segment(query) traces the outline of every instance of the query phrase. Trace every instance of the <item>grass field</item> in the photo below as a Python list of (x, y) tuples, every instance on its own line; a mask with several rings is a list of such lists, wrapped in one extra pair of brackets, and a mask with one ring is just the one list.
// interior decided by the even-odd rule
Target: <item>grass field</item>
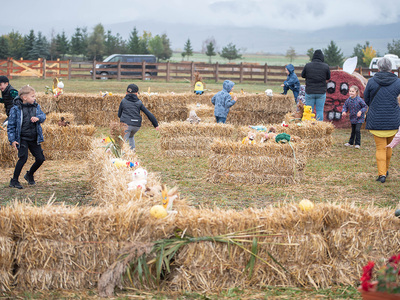
[[(334, 132), (334, 144), (331, 151), (317, 157), (310, 158), (306, 167), (304, 180), (298, 184), (265, 186), (243, 186), (232, 184), (221, 184), (217, 185), (206, 182), (207, 158), (162, 158), (159, 133), (152, 128), (143, 127), (135, 137), (137, 144), (137, 152), (143, 166), (160, 177), (162, 182), (170, 186), (178, 186), (182, 197), (188, 199), (194, 206), (231, 208), (240, 210), (249, 207), (260, 208), (270, 205), (274, 206), (307, 198), (316, 203), (325, 202), (355, 202), (362, 210), (365, 205), (373, 204), (379, 207), (386, 207), (394, 209), (399, 206), (400, 184), (400, 156), (398, 148), (394, 149), (389, 176), (385, 185), (375, 181), (377, 174), (375, 158), (375, 145), (371, 134), (362, 129), (362, 149), (347, 148), (343, 146), (350, 136), (350, 129), (339, 129)], [(37, 185), (33, 187), (28, 186), (22, 177), (32, 162), (28, 161), (22, 172), (21, 180), (24, 190), (10, 189), (8, 185), (14, 168), (4, 168), (0, 174), (0, 190), (1, 204), (6, 205), (14, 200), (27, 201), (43, 206), (53, 194), (57, 201), (72, 205), (90, 205), (93, 200), (88, 182), (88, 165), (80, 161), (46, 161), (35, 177)], [(220, 295), (184, 294), (172, 296), (177, 299), (272, 299), (360, 299), (359, 293), (351, 285), (318, 291), (293, 288), (267, 287), (263, 290), (251, 291), (236, 289), (229, 290)], [(115, 92), (123, 92), (128, 82), (105, 81), (66, 81), (66, 92), (87, 92), (92, 93), (104, 90)], [(96, 299), (96, 291), (66, 292), (55, 291), (51, 292), (17, 292), (5, 295), (12, 298), (31, 299)], [(150, 86), (152, 91), (162, 92), (174, 90), (175, 92), (186, 91), (190, 89), (189, 83), (178, 83), (139, 82), (140, 89), (145, 90)], [(170, 299), (171, 295), (133, 291), (119, 295), (118, 299), (129, 299), (133, 297), (140, 299)], [(45, 86), (51, 84), (51, 80), (36, 80), (18, 79), (11, 82), (17, 88), (29, 83), (41, 92)], [(243, 85), (246, 91), (263, 92), (266, 87), (261, 85)], [(99, 128), (97, 138), (107, 133), (107, 128)], [(215, 91), (221, 89), (220, 85), (215, 85)], [(280, 87), (275, 86), (274, 90), (278, 91)]]
[[(262, 65), (266, 63), (273, 66), (283, 66), (291, 63), (295, 66), (303, 66), (309, 61), (309, 57), (305, 55), (300, 55), (294, 58), (292, 62), (286, 57), (282, 55), (253, 54), (243, 54), (241, 59), (234, 60), (231, 62), (238, 63), (242, 62), (249, 63), (258, 63)], [(189, 58), (185, 57), (186, 62), (187, 61), (202, 62), (209, 63), (209, 57), (202, 53), (195, 53), (191, 56)], [(211, 57), (211, 63), (228, 63), (228, 60), (223, 58), (219, 55)], [(182, 61), (181, 53), (174, 52), (171, 58), (171, 62), (178, 62)]]

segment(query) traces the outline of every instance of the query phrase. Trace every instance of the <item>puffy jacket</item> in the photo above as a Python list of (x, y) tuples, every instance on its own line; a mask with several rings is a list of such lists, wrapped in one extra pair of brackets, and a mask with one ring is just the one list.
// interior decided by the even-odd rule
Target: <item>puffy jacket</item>
[(297, 76), (294, 72), (295, 69), (293, 65), (292, 64), (288, 64), (286, 67), (287, 71), (288, 69), (289, 74), (287, 77), (286, 81), (284, 81), (284, 85), (292, 90), (296, 90), (299, 91), (300, 89), (300, 84), (299, 80)]
[[(22, 100), (19, 96), (14, 99), (14, 105), (10, 111), (10, 115), (8, 121), (7, 132), (10, 145), (15, 141), (20, 144), (21, 134), (21, 130), (23, 117), (22, 104)], [(39, 119), (36, 123), (35, 121), (37, 133), (37, 143), (39, 144), (44, 141), (42, 128), (41, 123), (45, 122), (46, 117), (45, 113), (41, 110), (40, 105), (34, 101), (34, 105), (36, 108), (36, 117)]]
[(10, 111), (14, 104), (13, 105), (13, 101), (18, 95), (18, 91), (15, 89), (9, 84), (6, 88), (2, 93), (2, 98), (0, 98), (0, 103), (4, 103), (7, 117), (9, 117)]
[(133, 94), (127, 94), (122, 100), (120, 104), (118, 112), (118, 116), (121, 122), (132, 126), (141, 127), (142, 119), (141, 114), (140, 116), (140, 111), (143, 111), (152, 123), (154, 127), (158, 127), (158, 123), (156, 119), (152, 113), (143, 105), (142, 101), (138, 99), (137, 95)]
[[(400, 107), (397, 98), (400, 93), (400, 79), (395, 74), (388, 72), (378, 72), (369, 80), (364, 92), (364, 101), (369, 106), (366, 123), (366, 129), (375, 130), (394, 130), (399, 128), (400, 124)], [(379, 85), (381, 87), (378, 91)]]
[(212, 97), (211, 101), (214, 106), (215, 104), (214, 115), (218, 117), (222, 117), (226, 118), (229, 112), (231, 106), (233, 106), (236, 102), (236, 101), (232, 99), (231, 95), (229, 94), (233, 87), (235, 83), (229, 80), (225, 80), (223, 84), (223, 90), (220, 91)]
[(328, 64), (324, 63), (324, 56), (321, 50), (318, 49), (314, 52), (313, 57), (311, 62), (307, 63), (303, 69), (301, 76), (306, 79), (306, 94), (325, 94), (327, 89), (326, 81), (330, 79), (331, 76), (330, 71)]

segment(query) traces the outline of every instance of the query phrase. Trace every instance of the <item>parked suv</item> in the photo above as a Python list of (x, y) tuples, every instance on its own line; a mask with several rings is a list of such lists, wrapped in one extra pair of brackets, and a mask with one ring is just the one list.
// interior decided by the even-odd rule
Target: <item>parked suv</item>
[[(137, 76), (142, 75), (142, 65), (124, 65), (124, 63), (141, 63), (144, 61), (147, 63), (156, 63), (157, 59), (154, 55), (147, 55), (125, 54), (114, 54), (109, 56), (104, 60), (102, 64), (96, 64), (96, 69), (108, 69), (96, 71), (96, 75), (103, 75), (102, 79), (107, 79), (107, 75), (117, 75), (117, 65), (115, 64), (112, 65), (104, 64), (104, 62), (113, 62), (115, 63), (121, 61), (121, 75), (132, 75)], [(146, 77), (157, 76), (157, 65), (147, 65), (146, 68)], [(91, 74), (93, 73), (91, 70)], [(128, 70), (125, 69), (132, 69)]]
[[(400, 60), (398, 56), (393, 54), (387, 54), (383, 56), (387, 58), (391, 61), (392, 65), (392, 73), (396, 74), (398, 77), (398, 68), (400, 68)], [(377, 69), (377, 61), (383, 57), (375, 57), (371, 60), (369, 68), (372, 69)], [(369, 75), (373, 77), (376, 72), (370, 71)]]

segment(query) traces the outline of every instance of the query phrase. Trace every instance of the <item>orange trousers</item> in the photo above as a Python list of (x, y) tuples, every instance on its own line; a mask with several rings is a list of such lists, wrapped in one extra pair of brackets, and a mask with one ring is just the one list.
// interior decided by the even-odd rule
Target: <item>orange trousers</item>
[(390, 137), (378, 137), (374, 135), (374, 138), (376, 146), (376, 156), (378, 171), (378, 176), (386, 176), (386, 174), (389, 168), (390, 161), (392, 154), (392, 148), (388, 147), (386, 148), (387, 145), (393, 140), (394, 136), (394, 135)]

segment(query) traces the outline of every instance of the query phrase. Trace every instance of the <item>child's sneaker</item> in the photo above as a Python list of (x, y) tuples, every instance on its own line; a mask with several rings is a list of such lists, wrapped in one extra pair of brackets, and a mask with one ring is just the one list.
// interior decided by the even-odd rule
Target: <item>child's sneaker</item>
[(355, 145), (354, 149), (355, 148), (356, 149), (360, 149), (360, 145)]
[(345, 143), (344, 146), (348, 147), (352, 147), (353, 146), (348, 143)]
[(9, 187), (13, 187), (19, 189), (23, 189), (23, 188), (19, 181), (15, 179), (11, 179), (10, 182)]

